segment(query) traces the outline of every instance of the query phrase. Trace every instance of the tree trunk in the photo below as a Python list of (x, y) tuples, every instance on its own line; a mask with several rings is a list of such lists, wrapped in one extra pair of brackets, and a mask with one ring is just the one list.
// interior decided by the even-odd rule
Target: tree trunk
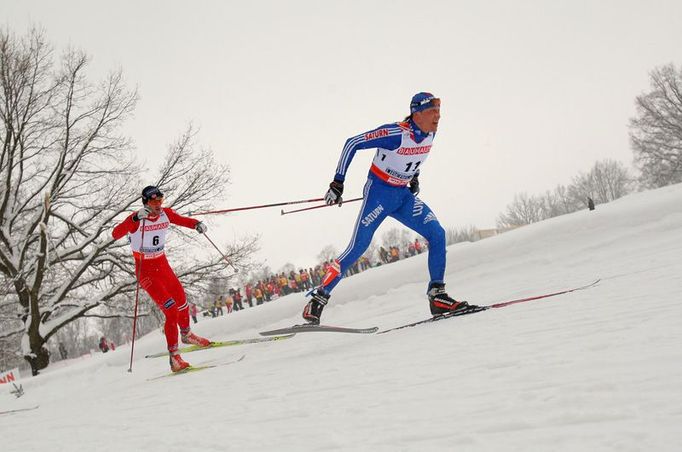
[(31, 354), (23, 356), (30, 364), (33, 376), (38, 375), (39, 371), (46, 368), (49, 364), (49, 352), (44, 346), (46, 342), (44, 338), (40, 336), (40, 312), (37, 297), (29, 295), (30, 304), (29, 308), (31, 313), (30, 323), (27, 332)]
[[(32, 375), (34, 376), (38, 375), (40, 370), (45, 369), (49, 364), (49, 353), (47, 349), (41, 345), (36, 349), (38, 350), (33, 350), (33, 341), (31, 341), (32, 355), (26, 356), (24, 357), (31, 367)], [(38, 341), (43, 339), (38, 337)]]

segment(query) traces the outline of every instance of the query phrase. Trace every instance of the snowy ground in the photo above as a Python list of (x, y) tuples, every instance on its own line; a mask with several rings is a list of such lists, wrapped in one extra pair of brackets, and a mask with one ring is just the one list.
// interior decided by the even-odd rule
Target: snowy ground
[[(486, 451), (682, 451), (682, 185), (633, 195), (608, 205), (543, 222), (483, 241), (449, 247), (447, 282), (451, 294), (484, 304), (564, 289), (602, 279), (597, 288), (381, 335), (302, 334), (285, 341), (205, 351), (184, 355), (193, 364), (233, 359), (246, 353), (241, 363), (151, 382), (146, 379), (168, 372), (165, 359), (143, 359), (143, 355), (164, 349), (163, 337), (156, 332), (138, 341), (133, 373), (128, 373), (129, 348), (47, 370), (38, 377), (23, 379), (26, 395), (18, 400), (0, 395), (0, 411), (39, 404), (38, 410), (0, 416), (0, 448), (4, 451), (168, 451), (319, 450), (418, 451), (437, 450)], [(329, 324), (386, 328), (429, 316), (424, 294), (427, 278), (425, 254), (408, 260), (366, 272), (340, 283), (323, 318)], [(297, 294), (265, 306), (197, 324), (196, 331), (217, 340), (258, 336), (256, 332), (297, 322), (305, 299)]]

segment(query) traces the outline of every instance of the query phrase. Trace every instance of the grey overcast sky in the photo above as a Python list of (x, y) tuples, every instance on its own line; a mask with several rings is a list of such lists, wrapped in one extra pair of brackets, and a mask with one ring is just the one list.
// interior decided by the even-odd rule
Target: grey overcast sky
[[(58, 51), (69, 45), (87, 51), (93, 58), (91, 74), (100, 78), (106, 71), (122, 67), (128, 85), (139, 89), (141, 100), (127, 130), (150, 173), (142, 176), (149, 182), (167, 147), (192, 121), (200, 130), (198, 141), (231, 167), (232, 185), (217, 188), (227, 196), (220, 208), (321, 197), (331, 179), (344, 142), (348, 137), (406, 116), (410, 97), (418, 91), (430, 91), (442, 98), (442, 119), (430, 158), (421, 171), (422, 198), (431, 206), (445, 227), (494, 227), (496, 218), (517, 192), (539, 193), (565, 183), (599, 159), (610, 158), (632, 164), (627, 125), (634, 112), (634, 97), (648, 89), (650, 70), (666, 63), (682, 64), (682, 4), (679, 0), (605, 1), (381, 1), (377, 0), (209, 1), (62, 1), (0, 0), (0, 23), (21, 34), (34, 24), (42, 27)], [(279, 208), (211, 218), (209, 234), (224, 241), (253, 232), (261, 234), (261, 257), (275, 270), (287, 262), (309, 267), (323, 246), (330, 244), (342, 251), (349, 240), (359, 204), (280, 217)], [(360, 196), (373, 151), (358, 152), (346, 182), (346, 196)], [(378, 230), (377, 235), (400, 224), (390, 219)]]

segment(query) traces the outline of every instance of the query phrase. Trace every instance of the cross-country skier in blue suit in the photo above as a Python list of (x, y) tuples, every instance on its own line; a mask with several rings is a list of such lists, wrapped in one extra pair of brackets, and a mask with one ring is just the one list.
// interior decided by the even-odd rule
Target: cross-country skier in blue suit
[(345, 175), (357, 150), (377, 148), (363, 193), (363, 204), (356, 222), (350, 243), (347, 248), (333, 263), (320, 286), (312, 292), (312, 298), (303, 311), (304, 319), (313, 324), (319, 324), (322, 311), (329, 300), (331, 292), (347, 269), (366, 251), (376, 230), (386, 217), (390, 216), (421, 235), (429, 242), (428, 265), (431, 279), (427, 290), (431, 313), (435, 315), (468, 308), (467, 302), (453, 300), (445, 291), (444, 276), (446, 260), (446, 245), (445, 232), (433, 212), (417, 195), (419, 191), (419, 174), (421, 166), (429, 154), (440, 118), (440, 100), (430, 93), (422, 92), (413, 96), (410, 106), (410, 115), (402, 122), (388, 124), (350, 138), (345, 143), (334, 177), (325, 196), (326, 204), (342, 204)]

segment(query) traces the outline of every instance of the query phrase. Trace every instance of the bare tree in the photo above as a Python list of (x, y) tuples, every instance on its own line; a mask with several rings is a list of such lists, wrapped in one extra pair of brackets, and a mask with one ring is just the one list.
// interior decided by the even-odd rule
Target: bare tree
[[(269, 279), (274, 275), (270, 267), (271, 266), (264, 265), (259, 268), (252, 271), (246, 281), (243, 281), (244, 284), (248, 282), (265, 281)], [(292, 266), (294, 264), (289, 264)], [(290, 266), (286, 268), (291, 268)]]
[[(113, 241), (110, 228), (138, 201), (141, 184), (137, 177), (139, 170), (131, 156), (129, 140), (119, 134), (120, 127), (133, 111), (138, 93), (125, 88), (120, 70), (97, 84), (89, 83), (86, 74), (89, 59), (82, 52), (68, 51), (54, 64), (51, 50), (41, 32), (33, 30), (20, 39), (6, 31), (0, 32), (0, 133), (2, 182), (0, 186), (0, 271), (3, 295), (0, 301), (0, 339), (23, 344), (20, 352), (35, 374), (49, 364), (49, 355), (46, 344), (60, 329), (77, 319), (90, 316), (103, 318), (127, 316), (131, 314), (129, 295), (135, 288), (134, 265), (126, 243)], [(229, 172), (215, 162), (207, 151), (200, 151), (198, 160), (191, 128), (170, 149), (157, 183), (169, 190), (169, 202), (176, 208), (207, 207), (217, 193), (210, 188), (227, 183)], [(199, 286), (206, 281), (206, 275), (226, 270), (225, 261), (216, 255), (209, 260), (196, 258), (196, 238), (192, 238), (194, 251), (174, 269), (183, 282)], [(228, 248), (227, 253), (236, 265), (256, 243), (248, 240)]]
[(632, 192), (634, 179), (627, 168), (620, 162), (609, 159), (596, 162), (590, 172), (590, 174), (594, 182), (594, 186), (597, 198), (594, 201), (604, 203), (618, 199)]
[(644, 186), (651, 187), (658, 187), (682, 181), (682, 68), (678, 72), (672, 63), (652, 70), (650, 76), (651, 86), (649, 92), (636, 97), (637, 116), (630, 120), (630, 136), (636, 163), (641, 173), (641, 181)]
[(584, 204), (584, 200), (576, 199), (572, 193), (570, 188), (563, 185), (558, 185), (554, 190), (546, 192), (544, 196), (541, 197), (542, 203), (542, 218), (551, 218), (570, 213), (581, 209)]
[(395, 227), (390, 229), (382, 234), (382, 243), (385, 248), (388, 248), (392, 246), (397, 246), (402, 249), (406, 249), (413, 240), (412, 238), (412, 234), (409, 230)]
[(581, 174), (575, 177), (571, 186), (569, 192), (575, 203), (582, 207), (587, 203), (587, 199), (591, 198), (597, 203), (604, 203), (612, 201), (621, 197), (631, 192), (633, 185), (633, 178), (623, 164), (613, 160), (607, 159), (596, 163), (587, 174)]
[(477, 234), (476, 236), (477, 229), (473, 226), (470, 225), (462, 228), (450, 228), (446, 229), (446, 244), (449, 245), (462, 242), (472, 242), (476, 240)]
[(320, 252), (317, 257), (317, 258), (319, 262), (326, 262), (337, 257), (338, 257), (339, 254), (336, 249), (333, 245), (326, 245)]
[(512, 203), (508, 205), (505, 212), (497, 218), (497, 228), (505, 228), (526, 225), (545, 219), (543, 211), (543, 200), (539, 197), (527, 195), (526, 193), (516, 194)]
[(0, 112), (3, 122), (0, 168), (4, 181), (0, 190), (0, 269), (13, 287), (17, 298), (1, 303), (19, 304), (21, 308), (15, 326), (3, 331), (2, 337), (22, 332), (27, 336), (23, 353), (35, 373), (50, 361), (44, 344), (55, 331), (73, 318), (109, 298), (93, 299), (83, 306), (73, 300), (72, 295), (107, 278), (121, 262), (116, 256), (105, 256), (102, 252), (112, 240), (103, 238), (108, 223), (119, 213), (119, 206), (128, 207), (134, 198), (130, 189), (134, 168), (123, 155), (129, 147), (128, 141), (117, 134), (118, 127), (134, 108), (138, 94), (124, 89), (120, 72), (111, 74), (99, 87), (86, 82), (85, 71), (88, 60), (83, 53), (69, 51), (62, 57), (60, 67), (53, 69), (50, 50), (41, 33), (34, 30), (25, 38), (18, 39), (7, 32), (0, 33), (0, 57), (1, 85)]
[(559, 184), (553, 191), (548, 191), (542, 196), (530, 196), (524, 193), (516, 195), (513, 202), (507, 206), (506, 212), (500, 215), (497, 222), (498, 228), (514, 227), (529, 224), (580, 210), (586, 206), (589, 197), (598, 203), (610, 202), (631, 192), (634, 187), (634, 179), (626, 167), (620, 162), (608, 159), (595, 163), (588, 173), (582, 173), (573, 178), (572, 184), (567, 187)]

